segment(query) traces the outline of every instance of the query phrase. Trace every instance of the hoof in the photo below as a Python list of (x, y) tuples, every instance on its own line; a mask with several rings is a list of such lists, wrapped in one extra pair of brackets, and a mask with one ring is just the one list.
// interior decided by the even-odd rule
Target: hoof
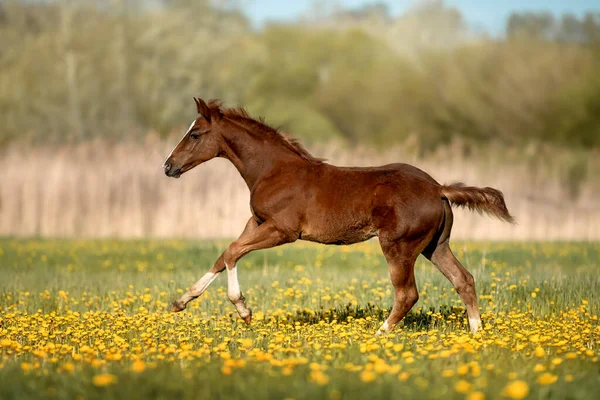
[(244, 322), (249, 325), (251, 323), (252, 319), (252, 312), (249, 308), (249, 312), (251, 312), (245, 317), (243, 317)]
[(173, 312), (178, 312), (183, 311), (186, 307), (183, 303), (178, 300), (176, 300), (171, 304), (170, 311)]

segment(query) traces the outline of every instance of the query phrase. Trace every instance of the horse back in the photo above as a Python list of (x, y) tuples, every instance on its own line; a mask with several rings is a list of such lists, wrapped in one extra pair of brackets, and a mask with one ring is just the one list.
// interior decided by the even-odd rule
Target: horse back
[(401, 232), (409, 232), (421, 225), (435, 224), (443, 212), (442, 203), (439, 196), (440, 185), (430, 176), (416, 167), (406, 164), (390, 164), (381, 167), (349, 168), (324, 165), (307, 176), (298, 195), (301, 200), (295, 207), (301, 211), (302, 227), (301, 238), (326, 243), (355, 243), (377, 235), (381, 228)]

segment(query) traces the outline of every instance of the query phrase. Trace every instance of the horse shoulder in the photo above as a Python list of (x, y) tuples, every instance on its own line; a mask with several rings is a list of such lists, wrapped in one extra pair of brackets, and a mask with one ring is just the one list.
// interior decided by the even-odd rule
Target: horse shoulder
[(302, 163), (298, 163), (298, 165), (286, 165), (270, 175), (260, 180), (254, 187), (250, 194), (250, 205), (253, 213), (261, 219), (265, 220), (283, 212), (290, 215), (296, 215), (300, 218), (301, 209), (309, 192), (308, 187), (310, 187), (311, 183), (318, 174), (314, 170), (318, 165), (309, 165), (308, 167)]

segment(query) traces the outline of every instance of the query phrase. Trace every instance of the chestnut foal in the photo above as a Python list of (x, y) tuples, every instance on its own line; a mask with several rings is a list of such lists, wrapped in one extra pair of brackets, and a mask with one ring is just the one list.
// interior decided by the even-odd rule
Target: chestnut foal
[(225, 108), (216, 100), (206, 103), (201, 99), (195, 99), (198, 115), (164, 164), (165, 175), (177, 178), (190, 169), (215, 157), (227, 158), (236, 167), (250, 190), (250, 209), (252, 214), (239, 238), (229, 245), (210, 270), (171, 306), (171, 310), (177, 312), (185, 309), (187, 303), (201, 295), (223, 270), (228, 269), (228, 296), (245, 322), (250, 324), (252, 313), (247, 306), (238, 281), (236, 264), (240, 258), (254, 250), (270, 248), (300, 239), (326, 244), (353, 244), (377, 236), (388, 264), (394, 291), (394, 303), (391, 313), (378, 332), (388, 332), (399, 322), (419, 299), (414, 274), (414, 263), (419, 254), (423, 254), (450, 280), (466, 305), (471, 331), (475, 333), (481, 325), (473, 277), (455, 257), (448, 244), (453, 221), (451, 204), (490, 214), (508, 222), (514, 222), (506, 207), (502, 193), (496, 189), (471, 187), (461, 184), (441, 185), (426, 173), (413, 166), (399, 163), (367, 168), (336, 167), (312, 156), (298, 143), (263, 123), (250, 117), (244, 109)]

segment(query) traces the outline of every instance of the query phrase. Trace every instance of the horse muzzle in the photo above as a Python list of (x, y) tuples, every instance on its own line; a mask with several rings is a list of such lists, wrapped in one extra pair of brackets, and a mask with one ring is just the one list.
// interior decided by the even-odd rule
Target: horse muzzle
[(179, 178), (181, 175), (181, 168), (173, 168), (173, 165), (169, 162), (168, 161), (163, 164), (165, 175), (169, 177)]

